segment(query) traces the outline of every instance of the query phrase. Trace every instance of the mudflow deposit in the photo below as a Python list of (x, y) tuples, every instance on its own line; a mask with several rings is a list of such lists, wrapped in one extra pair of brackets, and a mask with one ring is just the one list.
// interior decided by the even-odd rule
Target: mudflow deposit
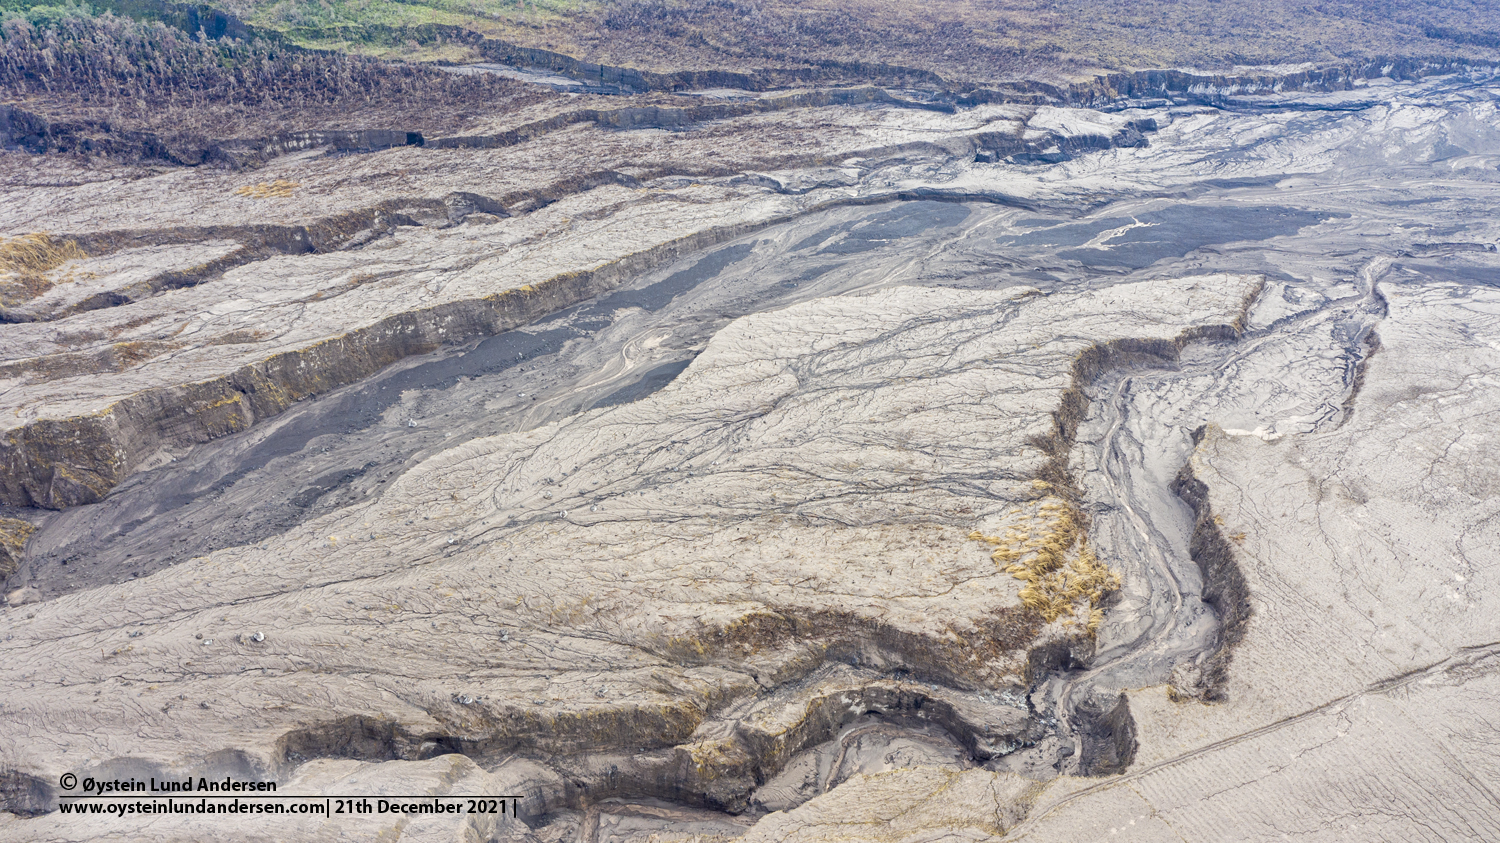
[[(982, 97), (877, 85), (608, 95), (539, 71), (489, 65), (539, 92), (458, 131), (316, 132), (220, 143), (186, 163), (144, 134), (85, 142), (18, 108), (7, 112), (4, 321), (0, 328), (0, 560), (6, 577), (0, 648), (0, 840), (883, 841), (1500, 840), (1500, 80), (1487, 64), (1405, 64), (1321, 74), (1278, 68), (1243, 77), (1152, 74)], [(65, 773), (98, 780), (274, 780), (281, 796), (517, 795), (517, 815), (66, 815)]]

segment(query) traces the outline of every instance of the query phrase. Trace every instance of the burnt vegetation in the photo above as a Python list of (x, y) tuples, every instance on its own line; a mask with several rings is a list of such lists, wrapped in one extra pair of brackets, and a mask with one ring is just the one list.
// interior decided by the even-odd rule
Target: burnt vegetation
[(213, 39), (156, 21), (142, 21), (78, 7), (35, 7), (7, 10), (0, 26), (0, 101), (48, 120), (90, 124), (98, 131), (134, 130), (213, 137), (255, 137), (293, 129), (417, 128), (427, 130), (453, 129), (479, 115), (543, 96), (512, 81), (490, 75), (458, 75), (427, 66), (388, 62), (361, 56), (307, 50), (269, 38)]

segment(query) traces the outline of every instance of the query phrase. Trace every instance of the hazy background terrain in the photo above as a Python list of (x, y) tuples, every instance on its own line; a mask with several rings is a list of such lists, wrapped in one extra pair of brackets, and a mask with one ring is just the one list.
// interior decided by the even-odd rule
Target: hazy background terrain
[[(399, 3), (370, 0), (228, 0), (223, 7), (253, 23), (285, 32), (300, 43), (409, 56), (409, 46), (398, 30), (429, 23), (457, 26), (529, 46), (553, 49), (593, 60), (666, 70), (707, 66), (748, 67), (823, 59), (890, 63), (935, 71), (946, 78), (980, 80), (1034, 68), (1067, 70), (1191, 66), (1209, 68), (1389, 55), (1416, 56), (1435, 54), (1493, 55), (1500, 42), (1500, 7), (1480, 0), (1157, 0), (1124, 3), (1105, 0), (939, 0), (912, 4), (877, 0), (606, 0), (597, 3), (562, 0), (415, 0)], [(429, 41), (420, 45), (424, 54), (461, 61), (463, 49)]]

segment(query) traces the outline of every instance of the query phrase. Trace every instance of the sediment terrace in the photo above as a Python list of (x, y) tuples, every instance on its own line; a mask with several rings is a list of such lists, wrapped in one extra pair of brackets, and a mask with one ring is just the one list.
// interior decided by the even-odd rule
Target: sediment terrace
[[(906, 156), (968, 157), (1007, 138), (1016, 150), (1054, 148), (1085, 137), (1091, 146), (1143, 143), (1130, 118), (1007, 107), (978, 108), (960, 120), (912, 118), (902, 109), (871, 112), (847, 108), (817, 111), (819, 133), (789, 159), (786, 144), (752, 146), (741, 161), (721, 161), (716, 149), (761, 129), (761, 115), (695, 132), (657, 153), (655, 141), (598, 127), (580, 135), (551, 135), (510, 152), (391, 150), (372, 174), (363, 158), (285, 162), (301, 181), (278, 179), (275, 167), (261, 171), (259, 184), (286, 183), (289, 202), (274, 204), (281, 226), (204, 225), (211, 218), (235, 218), (267, 201), (232, 189), (244, 176), (181, 170), (140, 184), (82, 184), (59, 207), (54, 190), (30, 194), (69, 228), (95, 233), (59, 237), (100, 255), (48, 269), (38, 298), (12, 305), (6, 348), (14, 421), (5, 434), (0, 496), (10, 505), (56, 507), (96, 501), (139, 466), (162, 452), (239, 431), (303, 398), (360, 379), (405, 356), (512, 327), (606, 291), (631, 275), (676, 256), (825, 205), (886, 198), (861, 184), (868, 171), (900, 166)], [(817, 157), (857, 162), (798, 175), (803, 184), (723, 174), (760, 164), (777, 167)], [(368, 183), (386, 181), (385, 194), (411, 179), (414, 166), (426, 191), (454, 188), (439, 199), (390, 198), (371, 207)], [(559, 183), (555, 165), (539, 166), (536, 155), (566, 158), (593, 138), (602, 145)], [(111, 272), (111, 263), (129, 259), (161, 267), (157, 274)], [(547, 188), (523, 187), (514, 170), (504, 175), (507, 154)], [(686, 183), (661, 171), (716, 175), (712, 180)], [(34, 208), (14, 207), (13, 225), (26, 225)], [(828, 117), (846, 121), (845, 132), (827, 132)], [(475, 194), (475, 179), (499, 178)], [(116, 228), (124, 219), (156, 228)], [(512, 217), (493, 229), (495, 210)], [(121, 285), (100, 287), (100, 273)], [(794, 130), (778, 115), (778, 132)]]
[[(6, 765), (44, 783), (73, 756), (110, 768), (184, 772), (230, 756), (249, 768), (283, 776), (314, 757), (415, 760), (452, 750), (492, 761), (514, 751), (552, 756), (639, 754), (577, 804), (611, 795), (656, 796), (737, 812), (797, 753), (824, 741), (867, 712), (941, 724), (980, 762), (1038, 740), (1046, 729), (1022, 707), (996, 702), (996, 693), (1023, 700), (1038, 648), (1088, 648), (1090, 616), (1102, 594), (1059, 590), (1051, 613), (1017, 605), (1021, 583), (968, 533), (1012, 536), (1008, 561), (1024, 561), (1060, 542), (1060, 577), (1076, 576), (1084, 540), (1057, 517), (1073, 508), (1068, 489), (1042, 478), (1080, 353), (1115, 339), (1165, 343), (1240, 321), (1259, 278), (1208, 276), (1053, 295), (906, 289), (814, 302), (733, 322), (671, 386), (646, 398), (514, 435), (466, 442), (406, 473), (377, 498), (253, 546), (224, 550), (141, 579), (25, 607), (5, 642), (14, 680), (30, 688), (13, 719), (25, 735)], [(49, 726), (76, 720), (94, 723), (86, 743)], [(74, 666), (59, 685), (41, 667), (58, 658)], [(214, 735), (226, 715), (238, 724), (232, 741)]]

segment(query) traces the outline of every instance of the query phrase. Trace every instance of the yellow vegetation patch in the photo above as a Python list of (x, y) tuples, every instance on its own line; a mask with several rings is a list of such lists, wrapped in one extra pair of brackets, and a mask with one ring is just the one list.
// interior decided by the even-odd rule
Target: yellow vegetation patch
[(270, 332), (256, 329), (241, 329), (218, 335), (208, 340), (204, 344), (209, 346), (235, 344), (242, 344), (259, 342), (271, 336)]
[(0, 518), (0, 578), (7, 577), (14, 573), (20, 562), (26, 543), (36, 528), (24, 519)]
[(1119, 588), (1120, 576), (1098, 560), (1089, 546), (1082, 524), (1082, 514), (1075, 505), (1055, 496), (1047, 496), (1018, 524), (1007, 527), (1004, 536), (986, 536), (978, 531), (971, 532), (968, 538), (995, 546), (991, 558), (1007, 572), (1026, 583), (1019, 594), (1023, 604), (1039, 612), (1047, 623), (1062, 618), (1074, 618), (1077, 611), (1086, 615), (1085, 624), (1090, 633), (1096, 632), (1104, 614), (1098, 605), (1107, 594)]
[(115, 371), (122, 371), (164, 353), (181, 347), (181, 343), (156, 341), (130, 341), (114, 343), (112, 349), (115, 358), (113, 367)]
[[(61, 281), (46, 278), (45, 274), (68, 261), (86, 258), (86, 253), (72, 240), (54, 238), (44, 233), (34, 233), (8, 238), (0, 239), (0, 274), (10, 276), (0, 281), (0, 303), (14, 304), (33, 299)], [(75, 280), (71, 275), (65, 281)]]
[(301, 187), (300, 183), (281, 179), (238, 187), (233, 191), (234, 195), (257, 199), (276, 198), (286, 198), (291, 196), (296, 188)]
[(87, 254), (72, 240), (56, 239), (45, 233), (35, 233), (0, 240), (0, 271), (18, 273), (41, 273), (55, 268), (68, 260), (85, 258)]

